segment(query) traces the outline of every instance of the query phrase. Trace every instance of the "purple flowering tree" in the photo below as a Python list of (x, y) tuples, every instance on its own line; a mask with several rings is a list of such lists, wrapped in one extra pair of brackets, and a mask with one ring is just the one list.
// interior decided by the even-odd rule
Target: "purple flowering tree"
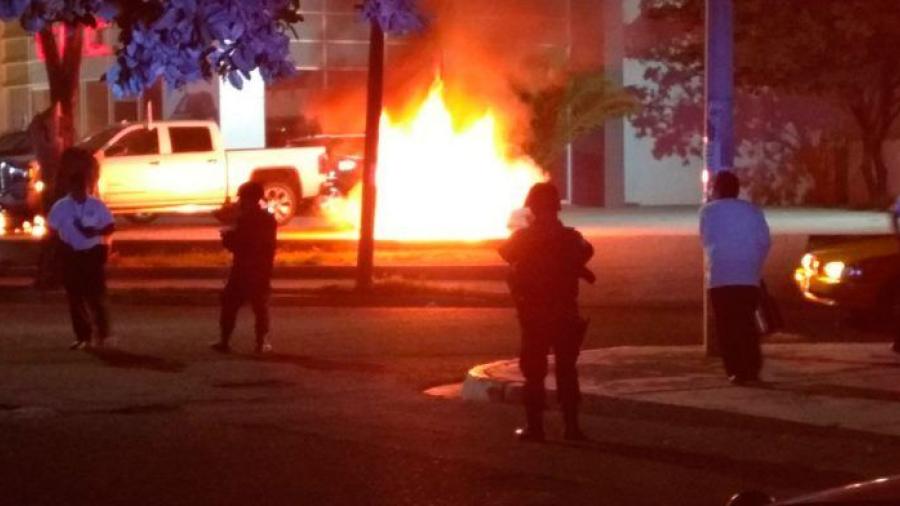
[[(47, 210), (62, 194), (59, 159), (62, 151), (75, 143), (74, 113), (81, 69), (85, 27), (96, 27), (99, 21), (112, 22), (120, 29), (119, 43), (115, 49), (115, 61), (105, 76), (114, 94), (118, 97), (136, 95), (161, 79), (174, 88), (195, 80), (223, 76), (238, 88), (257, 68), (266, 81), (293, 73), (295, 68), (289, 60), (289, 32), (293, 24), (301, 21), (299, 0), (0, 0), (0, 19), (8, 21), (17, 19), (25, 30), (36, 35), (43, 48), (51, 106), (37, 114), (29, 127), (44, 182), (43, 207)], [(52, 284), (52, 246), (43, 248), (38, 285)]]
[[(59, 189), (56, 180), (59, 153), (75, 142), (74, 111), (79, 82), (85, 27), (95, 27), (100, 20), (115, 23), (120, 30), (120, 42), (115, 51), (115, 62), (105, 76), (114, 94), (119, 97), (137, 95), (161, 78), (175, 88), (199, 79), (223, 76), (238, 87), (257, 68), (267, 81), (291, 73), (295, 70), (289, 59), (289, 31), (292, 24), (303, 20), (299, 14), (299, 0), (0, 0), (0, 20), (18, 19), (23, 28), (37, 36), (43, 47), (50, 94), (51, 108), (38, 114), (31, 128), (35, 138), (43, 177), (48, 186), (47, 199), (58, 197)], [(53, 28), (64, 31), (63, 44), (59, 44)]]
[(377, 151), (381, 113), (383, 105), (384, 53), (385, 34), (400, 35), (425, 29), (425, 21), (416, 6), (414, 0), (366, 0), (361, 7), (364, 16), (371, 24), (369, 55), (367, 107), (366, 116), (366, 140), (362, 184), (360, 234), (358, 248), (356, 289), (362, 292), (370, 291), (373, 283), (374, 255), (374, 235), (376, 200), (375, 171), (377, 164)]

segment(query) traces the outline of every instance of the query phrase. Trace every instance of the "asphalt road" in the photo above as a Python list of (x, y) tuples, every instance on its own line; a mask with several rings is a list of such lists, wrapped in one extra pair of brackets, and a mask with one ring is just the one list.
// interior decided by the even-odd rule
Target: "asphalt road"
[[(261, 361), (250, 355), (250, 326), (245, 313), (235, 343), (238, 353), (228, 356), (213, 354), (205, 346), (216, 334), (216, 308), (208, 305), (138, 305), (112, 301), (116, 349), (102, 353), (70, 352), (65, 308), (58, 299), (48, 298), (40, 303), (0, 303), (0, 504), (31, 505), (447, 504), (532, 505), (583, 504), (715, 506), (739, 489), (761, 489), (785, 495), (900, 471), (896, 461), (900, 441), (892, 438), (707, 411), (596, 398), (585, 406), (585, 428), (595, 441), (578, 447), (555, 442), (561, 429), (555, 416), (548, 420), (554, 443), (527, 446), (513, 441), (510, 431), (522, 420), (519, 406), (472, 403), (423, 395), (424, 389), (458, 380), (471, 365), (516, 355), (516, 319), (509, 308), (274, 308), (276, 355)], [(630, 344), (691, 344), (700, 341), (700, 251), (685, 214), (659, 232), (659, 218), (634, 217), (632, 233), (597, 233), (578, 216), (599, 251), (593, 265), (602, 282), (584, 290), (585, 311), (593, 320), (588, 347)], [(886, 339), (884, 335), (848, 329), (833, 315), (794, 303), (788, 274), (805, 246), (806, 236), (799, 227), (779, 228), (766, 277), (783, 299), (791, 332), (778, 338), (795, 340)]]
[[(595, 440), (583, 446), (517, 444), (510, 431), (522, 419), (519, 406), (462, 402), (425, 396), (423, 388), (459, 379), (469, 365), (515, 354), (517, 344), (513, 314), (509, 309), (391, 309), (275, 308), (275, 355), (263, 361), (250, 356), (250, 322), (242, 320), (232, 356), (217, 355), (204, 347), (215, 334), (215, 307), (124, 306), (113, 303), (117, 349), (95, 354), (66, 351), (68, 331), (61, 303), (0, 305), (4, 336), (0, 341), (0, 487), (3, 504), (129, 505), (464, 504), (523, 504), (720, 505), (734, 490), (761, 488), (777, 494), (792, 494), (898, 470), (895, 457), (900, 440), (713, 412), (598, 399), (586, 405), (585, 427)], [(612, 336), (646, 332), (627, 323), (627, 310), (619, 310), (621, 324), (611, 318), (603, 323)], [(632, 318), (667, 327), (679, 320), (678, 314), (631, 314)], [(561, 428), (553, 415), (547, 423), (555, 440)]]

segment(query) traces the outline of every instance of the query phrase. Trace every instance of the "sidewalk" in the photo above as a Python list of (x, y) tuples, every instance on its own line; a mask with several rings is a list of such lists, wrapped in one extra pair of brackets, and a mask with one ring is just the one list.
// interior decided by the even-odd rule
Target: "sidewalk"
[[(760, 386), (731, 386), (723, 374), (720, 359), (705, 357), (701, 347), (624, 347), (583, 351), (579, 363), (583, 395), (605, 397), (717, 411), (789, 421), (818, 426), (841, 428), (896, 436), (900, 435), (900, 355), (892, 353), (887, 343), (840, 343), (836, 344), (774, 344), (764, 346), (765, 363)], [(468, 372), (461, 394), (464, 399), (520, 403), (522, 382), (516, 359), (476, 366)], [(556, 389), (551, 371), (547, 381), (548, 389)]]

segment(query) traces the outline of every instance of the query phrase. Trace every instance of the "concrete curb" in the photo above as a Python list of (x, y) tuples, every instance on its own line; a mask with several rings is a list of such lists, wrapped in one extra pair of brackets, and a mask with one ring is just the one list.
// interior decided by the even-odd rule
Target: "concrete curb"
[[(896, 415), (897, 403), (900, 399), (900, 355), (890, 352), (888, 343), (773, 343), (764, 345), (763, 352), (766, 359), (761, 383), (746, 385), (731, 385), (725, 378), (718, 360), (706, 358), (698, 347), (625, 347), (584, 350), (581, 363), (582, 395), (587, 399), (614, 399), (687, 409), (710, 411), (829, 428), (837, 428), (900, 437), (900, 419)], [(474, 367), (468, 371), (459, 395), (466, 400), (513, 403), (521, 402), (523, 381), (515, 360), (502, 360)], [(550, 374), (547, 379), (548, 401), (555, 400), (555, 385)]]
[(467, 373), (461, 389), (461, 398), (467, 400), (485, 402), (498, 402), (517, 403), (521, 402), (523, 382), (502, 378), (491, 374), (492, 369), (515, 362), (514, 360), (503, 360), (473, 367)]
[[(422, 265), (398, 265), (394, 266), (375, 266), (374, 276), (378, 278), (397, 278), (442, 281), (485, 281), (504, 282), (508, 271), (507, 267), (500, 265)], [(109, 279), (137, 280), (144, 279), (224, 279), (229, 271), (229, 267), (122, 267), (110, 266), (107, 271)], [(273, 279), (355, 279), (356, 266), (311, 266), (275, 266), (273, 273)], [(0, 267), (0, 277), (28, 277), (36, 275), (36, 268), (29, 266)]]

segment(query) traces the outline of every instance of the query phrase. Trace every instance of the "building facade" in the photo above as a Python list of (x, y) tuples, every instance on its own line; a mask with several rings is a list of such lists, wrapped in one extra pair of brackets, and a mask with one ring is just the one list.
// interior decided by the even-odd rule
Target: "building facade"
[[(158, 86), (138, 98), (116, 99), (100, 79), (111, 62), (111, 49), (116, 40), (115, 28), (103, 27), (88, 33), (77, 106), (76, 126), (81, 137), (115, 122), (145, 120), (149, 115), (165, 118), (219, 118), (228, 108), (219, 106), (226, 97), (264, 109), (264, 137), (268, 143), (276, 145), (301, 136), (320, 133), (351, 134), (363, 131), (369, 29), (357, 11), (358, 0), (303, 0), (303, 22), (297, 25), (290, 51), (299, 71), (295, 77), (261, 88), (252, 83), (243, 98), (223, 89), (219, 82), (193, 84), (177, 91)], [(441, 34), (430, 40), (388, 40), (388, 93), (416, 73), (408, 67), (437, 67), (450, 73), (469, 66), (471, 55), (465, 41), (476, 41), (503, 66), (511, 62), (525, 66), (534, 54), (561, 54), (573, 69), (602, 69), (616, 85), (634, 84), (640, 80), (640, 67), (624, 58), (624, 22), (634, 14), (638, 0), (493, 0), (489, 5), (479, 1), (477, 11), (471, 8), (472, 0), (434, 0), (442, 5), (441, 19), (460, 18), (456, 26), (441, 25)], [(649, 141), (638, 139), (626, 120), (612, 120), (606, 127), (573, 144), (550, 173), (568, 200), (577, 205), (616, 207), (628, 204), (682, 204), (699, 202), (699, 164), (654, 159)], [(33, 115), (49, 106), (49, 92), (40, 49), (33, 35), (26, 34), (16, 23), (0, 24), (0, 132), (25, 128)], [(456, 51), (438, 47), (432, 61), (409, 59), (410, 45), (457, 46)], [(462, 72), (463, 78), (476, 83), (496, 72), (489, 66), (472, 75)], [(511, 65), (503, 71), (517, 74)]]

